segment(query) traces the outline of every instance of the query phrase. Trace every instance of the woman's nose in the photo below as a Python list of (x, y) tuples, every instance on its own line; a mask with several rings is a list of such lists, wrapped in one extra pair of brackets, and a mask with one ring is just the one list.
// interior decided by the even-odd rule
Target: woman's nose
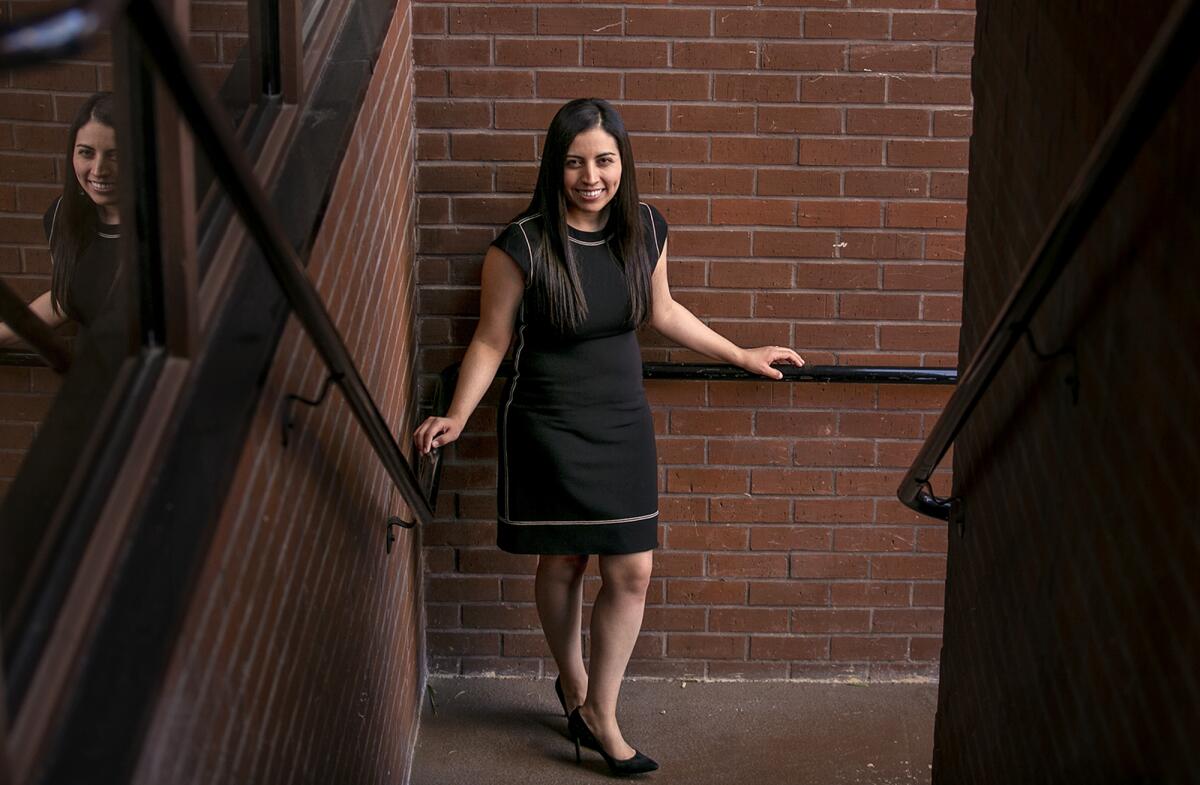
[(96, 175), (103, 175), (111, 173), (114, 169), (114, 163), (108, 157), (100, 156), (97, 160), (94, 166), (94, 171)]

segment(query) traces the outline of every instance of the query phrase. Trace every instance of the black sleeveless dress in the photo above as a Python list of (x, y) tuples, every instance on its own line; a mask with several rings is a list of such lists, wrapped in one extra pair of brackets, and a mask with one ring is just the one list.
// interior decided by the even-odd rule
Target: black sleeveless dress
[[(555, 329), (529, 293), (519, 308), (513, 374), (502, 394), (499, 413), (498, 546), (507, 552), (549, 554), (620, 554), (646, 551), (658, 546), (657, 466), (652, 418), (643, 387), (640, 351), (633, 325), (624, 277), (606, 233), (569, 230), (569, 238), (578, 262), (589, 315), (579, 328), (567, 336)], [(509, 225), (492, 244), (507, 252), (521, 268), (528, 286), (532, 257), (540, 242), (538, 216), (529, 216)], [(643, 203), (640, 208), (647, 251), (656, 264), (667, 235), (667, 223), (656, 209)]]

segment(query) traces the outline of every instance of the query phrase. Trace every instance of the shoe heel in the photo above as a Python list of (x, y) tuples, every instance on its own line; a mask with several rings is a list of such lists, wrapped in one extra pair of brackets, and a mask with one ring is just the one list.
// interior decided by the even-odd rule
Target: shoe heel
[(580, 743), (577, 737), (574, 739), (575, 749), (576, 763), (581, 765), (581, 760)]

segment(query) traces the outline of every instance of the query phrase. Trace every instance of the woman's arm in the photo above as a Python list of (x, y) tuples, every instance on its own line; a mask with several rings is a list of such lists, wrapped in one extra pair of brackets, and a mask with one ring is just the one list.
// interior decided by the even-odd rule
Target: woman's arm
[(413, 437), (415, 446), (422, 455), (457, 440), (468, 419), (491, 384), (512, 340), (516, 314), (524, 294), (524, 281), (517, 263), (503, 251), (493, 246), (489, 248), (484, 260), (481, 284), (480, 319), (462, 362), (452, 402), (445, 417), (428, 417), (416, 430)]
[(667, 249), (665, 243), (652, 278), (652, 312), (650, 324), (664, 336), (682, 346), (717, 360), (739, 366), (747, 371), (775, 379), (782, 379), (782, 373), (771, 367), (771, 363), (787, 363), (802, 367), (805, 361), (794, 351), (785, 347), (768, 346), (749, 349), (740, 348), (704, 324), (685, 307), (672, 299), (667, 274)]
[[(54, 308), (50, 291), (46, 291), (32, 302), (28, 307), (51, 329), (55, 329), (67, 321), (66, 315)], [(0, 322), (0, 347), (18, 344), (20, 339), (6, 324)]]

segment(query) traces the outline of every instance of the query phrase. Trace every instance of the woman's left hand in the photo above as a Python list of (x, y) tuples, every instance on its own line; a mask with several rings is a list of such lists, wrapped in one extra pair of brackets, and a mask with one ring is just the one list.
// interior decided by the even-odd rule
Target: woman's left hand
[(783, 378), (783, 373), (770, 366), (775, 363), (785, 363), (800, 367), (805, 364), (801, 356), (791, 349), (785, 347), (771, 346), (765, 346), (745, 350), (739, 366), (748, 371), (777, 380)]

